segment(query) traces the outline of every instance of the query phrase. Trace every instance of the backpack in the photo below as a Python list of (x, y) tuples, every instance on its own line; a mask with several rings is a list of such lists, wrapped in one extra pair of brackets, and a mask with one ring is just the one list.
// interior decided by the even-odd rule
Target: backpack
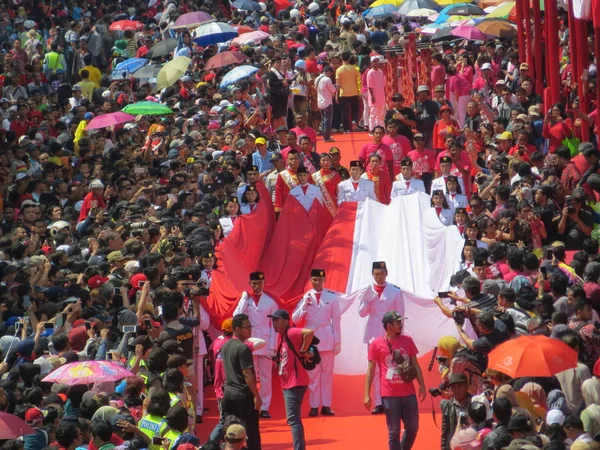
[[(321, 342), (315, 335), (309, 345), (307, 351), (313, 357), (307, 361), (303, 359), (296, 349), (291, 341), (288, 336), (286, 331), (284, 335), (287, 344), (289, 349), (293, 352), (297, 359), (300, 361), (303, 368), (308, 371), (311, 371), (315, 369), (317, 365), (321, 363), (321, 357), (317, 345)], [(280, 356), (283, 339), (279, 346), (277, 353), (277, 360), (280, 360)]]
[(467, 368), (466, 366), (464, 370), (472, 374), (480, 376), (486, 371), (488, 363), (488, 357), (481, 353), (475, 351), (467, 347), (462, 347), (456, 351), (453, 358), (464, 358), (468, 363)]

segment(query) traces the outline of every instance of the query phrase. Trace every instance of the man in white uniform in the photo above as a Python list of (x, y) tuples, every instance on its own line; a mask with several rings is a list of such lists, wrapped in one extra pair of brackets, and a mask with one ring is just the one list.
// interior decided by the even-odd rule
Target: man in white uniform
[[(453, 164), (451, 156), (443, 156), (440, 160), (440, 168), (441, 176), (433, 180), (432, 183), (431, 190), (442, 190), (445, 196), (447, 193), (447, 187), (446, 182), (449, 175), (450, 177)], [(464, 183), (462, 177), (457, 177), (459, 184), (461, 188), (461, 192), (465, 192)]]
[(291, 189), (289, 195), (294, 197), (308, 212), (312, 205), (314, 200), (318, 200), (323, 205), (323, 199), (321, 191), (317, 186), (309, 183), (309, 177), (308, 170), (304, 167), (297, 168), (298, 186)]
[(236, 191), (239, 204), (242, 203), (242, 197), (245, 191), (247, 186), (254, 186), (259, 179), (259, 169), (257, 165), (252, 165), (248, 167), (246, 175), (246, 182), (240, 184)]
[(367, 198), (377, 201), (377, 198), (374, 189), (373, 181), (361, 178), (362, 172), (362, 166), (360, 161), (351, 161), (350, 164), (349, 170), (351, 178), (343, 181), (338, 184), (338, 206), (345, 202), (359, 202), (363, 201)]
[(401, 160), (401, 172), (397, 177), (392, 186), (391, 198), (393, 198), (404, 195), (408, 195), (417, 192), (426, 193), (423, 181), (413, 177), (413, 171), (412, 169), (413, 163), (411, 159), (406, 157)]
[(263, 292), (265, 280), (264, 282), (264, 272), (251, 272), (249, 281), (251, 293), (244, 291), (233, 315), (242, 314), (246, 314), (249, 318), (252, 328), (252, 332), (251, 337), (262, 339), (268, 344), (264, 347), (254, 351), (254, 365), (260, 381), (260, 387), (259, 391), (262, 402), (262, 409), (259, 417), (267, 419), (271, 417), (268, 411), (272, 397), (272, 361), (270, 357), (275, 353), (276, 347), (276, 334), (273, 330), (271, 320), (267, 316), (272, 314), (279, 309), (277, 302)]
[[(375, 338), (381, 336), (381, 324), (384, 314), (389, 311), (397, 311), (400, 315), (404, 317), (404, 301), (401, 289), (393, 284), (386, 282), (388, 271), (385, 261), (375, 261), (372, 266), (372, 274), (374, 281), (371, 285), (363, 290), (359, 296), (359, 313), (360, 317), (368, 317), (364, 338), (364, 343), (369, 344)], [(374, 393), (375, 407), (372, 411), (372, 414), (381, 414), (384, 412), (381, 399), (379, 377), (378, 372), (374, 379)]]
[(338, 293), (323, 288), (325, 280), (325, 271), (321, 269), (311, 269), (310, 280), (313, 288), (306, 293), (293, 312), (292, 319), (297, 324), (304, 320), (303, 328), (312, 329), (319, 340), (319, 352), (321, 356), (321, 362), (313, 371), (308, 371), (309, 383), (310, 417), (318, 416), (318, 407), (321, 406), (321, 414), (327, 416), (336, 415), (331, 408), (332, 400), (332, 393), (334, 358), (341, 350), (341, 315), (338, 300)]

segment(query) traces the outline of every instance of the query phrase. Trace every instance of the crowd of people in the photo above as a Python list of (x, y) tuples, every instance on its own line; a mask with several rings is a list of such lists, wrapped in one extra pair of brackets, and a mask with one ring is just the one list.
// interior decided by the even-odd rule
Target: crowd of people
[[(306, 449), (301, 407), (308, 392), (311, 416), (335, 416), (332, 389), (334, 358), (341, 350), (339, 294), (327, 289), (325, 270), (314, 268), (310, 275), (311, 287), (292, 312), (283, 309), (264, 291), (264, 272), (253, 272), (232, 316), (217, 326), (206, 304), (213, 272), (221, 266), (216, 253), (241, 216), (252, 216), (261, 202), (271, 203), (279, 216), (292, 196), (308, 211), (318, 201), (334, 216), (344, 202), (376, 201), (387, 205), (406, 195), (425, 195), (442, 224), (455, 227), (465, 242), (451, 281), (452, 289), (433, 299), (443, 315), (456, 322), (456, 337), (443, 337), (438, 344), (441, 385), (428, 393), (442, 397), (441, 449), (580, 450), (600, 448), (600, 251), (600, 156), (595, 135), (596, 112), (582, 113), (572, 72), (567, 13), (561, 9), (562, 103), (545, 105), (515, 40), (433, 42), (405, 17), (364, 18), (366, 1), (261, 2), (238, 9), (225, 0), (137, 1), (26, 0), (0, 3), (0, 352), (0, 411), (17, 416), (33, 428), (34, 434), (2, 441), (2, 450), (78, 449), (170, 450), (262, 448), (259, 421), (268, 419), (273, 389), (272, 368), (277, 365), (294, 450)], [(418, 433), (418, 403), (428, 396), (413, 340), (403, 334), (404, 302), (401, 289), (387, 282), (386, 261), (373, 262), (373, 282), (360, 297), (359, 315), (368, 319), (364, 339), (369, 354), (364, 404), (373, 414), (386, 414), (390, 450), (411, 450)], [(522, 335), (544, 335), (560, 340), (579, 353), (578, 366), (550, 377), (513, 379), (487, 367), (489, 353), (501, 343)], [(402, 78), (390, 82), (388, 69), (412, 32), (433, 50), (428, 84), (418, 83), (413, 103), (401, 94)], [(128, 369), (132, 375), (116, 382), (99, 379), (92, 385), (42, 381), (61, 365), (86, 361), (111, 361)], [(176, 27), (177, 18), (192, 12), (204, 12), (236, 29), (242, 40), (205, 45), (195, 27)], [(347, 133), (368, 133), (368, 141), (346, 168), (336, 138)], [(159, 65), (180, 57), (190, 58), (189, 68), (166, 87), (156, 88)], [(205, 387), (216, 392), (221, 420), (212, 432), (202, 429)], [(146, 109), (128, 121), (105, 127), (88, 127), (94, 120), (143, 102)], [(255, 69), (223, 88), (220, 82), (242, 62)], [(140, 72), (115, 69), (132, 58), (153, 60)], [(587, 91), (596, 93), (596, 59), (591, 56)], [(213, 63), (223, 52), (237, 52), (238, 62)], [(263, 31), (263, 37), (243, 40), (244, 32)], [(170, 113), (152, 113), (152, 107), (168, 106)], [(128, 27), (113, 30), (118, 21), (129, 21)]]

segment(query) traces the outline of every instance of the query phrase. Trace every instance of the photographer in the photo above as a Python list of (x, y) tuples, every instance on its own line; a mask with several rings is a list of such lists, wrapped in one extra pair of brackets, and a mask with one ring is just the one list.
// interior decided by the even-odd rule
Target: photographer
[(510, 335), (507, 330), (506, 326), (501, 320), (496, 320), (491, 312), (482, 312), (477, 317), (475, 324), (476, 331), (479, 337), (474, 340), (467, 335), (462, 326), (457, 323), (457, 329), (461, 338), (469, 348), (485, 355), (489, 354), (493, 348), (509, 339)]
[[(460, 297), (453, 292), (449, 292), (448, 295), (456, 305), (457, 301), (465, 305), (457, 305), (454, 311), (461, 312), (463, 316), (471, 317), (481, 312), (486, 311), (492, 312), (497, 304), (496, 300), (491, 294), (485, 294), (481, 292), (481, 283), (476, 277), (468, 277), (463, 280), (462, 285), (466, 298)], [(456, 316), (455, 312), (443, 304), (440, 298), (436, 297), (434, 301), (445, 316), (450, 318)]]
[(591, 236), (593, 228), (593, 217), (591, 212), (586, 209), (582, 209), (584, 196), (583, 198), (579, 190), (575, 190), (572, 196), (565, 196), (565, 206), (562, 210), (560, 219), (558, 223), (557, 231), (565, 245), (565, 250), (573, 250), (581, 248), (581, 242), (585, 239)]
[(459, 430), (459, 426), (466, 426), (468, 423), (468, 418), (467, 411), (470, 404), (472, 396), (468, 391), (468, 380), (465, 374), (461, 373), (453, 373), (448, 383), (452, 398), (441, 402), (442, 419), (441, 434), (441, 450), (451, 450), (450, 442), (455, 434)]

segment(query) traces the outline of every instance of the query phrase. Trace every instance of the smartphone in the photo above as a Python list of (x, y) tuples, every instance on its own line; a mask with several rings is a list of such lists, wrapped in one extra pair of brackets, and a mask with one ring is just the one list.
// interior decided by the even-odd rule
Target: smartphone
[(116, 288), (116, 286), (113, 290), (113, 294), (116, 295), (120, 295), (120, 288)]
[(163, 444), (163, 440), (164, 438), (155, 436), (155, 437), (152, 438), (152, 443), (153, 445), (157, 445), (162, 446)]
[(144, 393), (142, 393), (141, 392), (140, 397), (143, 402), (147, 397), (148, 396)]
[(137, 331), (137, 326), (133, 325), (126, 325), (122, 327), (122, 332), (125, 333), (136, 333)]
[(552, 260), (553, 258), (553, 250), (552, 248), (548, 248), (545, 250), (545, 254), (544, 259), (548, 260)]
[(162, 307), (160, 304), (157, 308), (158, 315), (162, 315)]
[(24, 295), (22, 298), (23, 307), (26, 309), (30, 307), (31, 306), (31, 302), (30, 297), (29, 295)]
[(90, 330), (91, 328), (91, 324), (88, 320), (87, 322), (86, 320), (85, 325), (86, 330)]
[(151, 329), (152, 327), (151, 320), (149, 319), (145, 319), (144, 323), (146, 328), (147, 329)]
[(541, 267), (540, 268), (540, 272), (543, 276), (545, 280), (547, 277), (547, 268), (543, 266)]
[(45, 329), (54, 329), (54, 323), (45, 323), (44, 326)]
[(138, 281), (138, 283), (137, 287), (141, 289), (142, 288), (143, 288), (145, 281)]
[(449, 291), (445, 291), (441, 292), (438, 292), (438, 297), (441, 298), (449, 298)]

